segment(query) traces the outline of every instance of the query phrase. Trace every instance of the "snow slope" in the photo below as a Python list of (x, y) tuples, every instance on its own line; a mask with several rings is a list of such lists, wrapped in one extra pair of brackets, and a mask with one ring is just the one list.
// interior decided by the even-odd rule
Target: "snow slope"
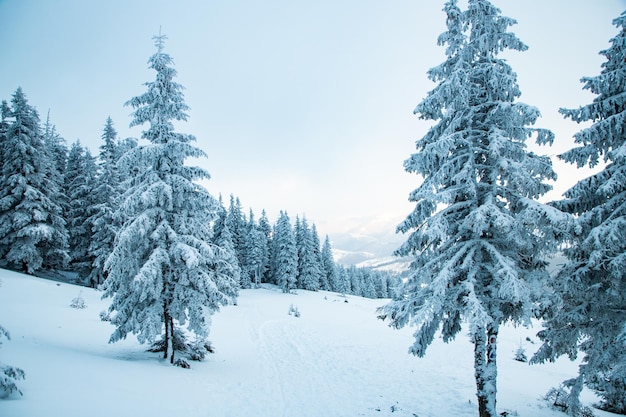
[[(472, 346), (464, 335), (448, 345), (437, 339), (422, 359), (408, 355), (407, 350), (412, 341), (411, 329), (394, 330), (375, 318), (375, 308), (385, 302), (349, 296), (345, 298), (332, 293), (300, 291), (296, 294), (284, 294), (271, 287), (241, 291), (238, 305), (225, 308), (213, 317), (211, 340), (217, 351), (203, 362), (193, 362), (190, 371), (164, 363), (158, 354), (150, 353), (132, 337), (115, 344), (106, 343), (114, 327), (99, 320), (98, 314), (108, 306), (109, 300), (99, 300), (102, 292), (0, 270), (0, 323), (11, 332), (12, 339), (0, 347), (0, 361), (25, 369), (27, 379), (19, 383), (24, 395), (0, 401), (1, 417), (108, 417), (112, 416), (155, 417), (200, 417), (253, 416), (257, 417), (354, 416), (473, 416), (477, 414), (472, 362)], [(515, 415), (532, 417), (565, 416), (548, 408), (540, 399), (550, 387), (575, 374), (576, 364), (563, 360), (555, 364), (530, 366), (511, 359), (521, 342), (529, 355), (539, 346), (525, 340), (528, 335), (533, 340), (537, 329), (505, 328), (500, 339), (498, 409)], [(69, 303), (81, 293), (88, 307), (82, 310), (71, 308)], [(291, 305), (296, 306), (302, 315), (298, 318), (287, 314)], [(588, 403), (596, 401), (588, 391), (583, 399)], [(597, 410), (599, 416), (610, 415)]]

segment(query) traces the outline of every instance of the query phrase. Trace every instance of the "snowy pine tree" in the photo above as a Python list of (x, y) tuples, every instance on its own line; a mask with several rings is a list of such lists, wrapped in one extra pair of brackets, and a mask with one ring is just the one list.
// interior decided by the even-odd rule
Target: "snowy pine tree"
[(246, 263), (246, 222), (242, 210), (240, 201), (238, 197), (236, 199), (231, 193), (229, 207), (224, 222), (230, 231), (232, 240), (241, 272), (240, 283), (241, 288), (250, 288), (251, 285), (250, 276)]
[(113, 297), (109, 310), (112, 314), (111, 323), (117, 326), (109, 341), (114, 342), (126, 337), (129, 332), (135, 334), (140, 342), (152, 342), (163, 334), (164, 357), (174, 363), (175, 346), (174, 339), (180, 332), (177, 326), (184, 326), (199, 339), (207, 338), (210, 325), (210, 315), (222, 306), (233, 302), (237, 293), (237, 284), (223, 267), (229, 255), (224, 249), (212, 243), (210, 224), (216, 217), (219, 206), (217, 200), (195, 181), (210, 177), (204, 169), (184, 165), (185, 160), (190, 157), (205, 157), (204, 152), (193, 146), (194, 136), (175, 132), (173, 121), (187, 121), (187, 106), (184, 102), (181, 85), (173, 81), (176, 74), (171, 57), (163, 51), (165, 36), (154, 36), (157, 52), (149, 58), (150, 68), (156, 71), (156, 81), (146, 82), (147, 91), (127, 102), (134, 110), (131, 127), (149, 123), (148, 129), (142, 132), (142, 138), (150, 143), (127, 151), (120, 160), (120, 165), (139, 169), (135, 177), (128, 180), (119, 208), (126, 220), (117, 235), (113, 250), (105, 264), (108, 276), (103, 286), (105, 291), (103, 297)]
[(286, 212), (281, 211), (276, 224), (273, 242), (274, 262), (274, 281), (276, 285), (280, 286), (284, 293), (289, 293), (296, 288), (297, 280), (298, 256), (294, 232), (291, 226), (290, 220)]
[(272, 236), (272, 228), (267, 217), (265, 210), (262, 210), (261, 216), (258, 223), (259, 230), (262, 232), (265, 237), (265, 241), (267, 242), (267, 257), (265, 260), (265, 264), (263, 267), (264, 272), (263, 277), (263, 282), (269, 282), (271, 275), (271, 258)]
[(312, 232), (305, 217), (301, 220), (297, 218), (295, 227), (296, 237), (296, 244), (298, 256), (298, 269), (297, 284), (298, 288), (314, 291), (318, 291), (320, 286), (321, 268), (318, 261), (317, 252), (320, 250), (315, 248), (315, 244)]
[(347, 295), (350, 291), (350, 280), (347, 269), (342, 265), (337, 265), (336, 275), (336, 281), (332, 284), (333, 290), (341, 295)]
[(337, 291), (336, 287), (337, 279), (337, 273), (335, 263), (333, 257), (331, 244), (328, 236), (326, 236), (322, 247), (321, 256), (322, 267), (323, 273), (321, 281), (321, 289), (328, 291)]
[(255, 222), (253, 213), (251, 208), (250, 212), (246, 242), (246, 263), (251, 282), (253, 282), (255, 287), (259, 287), (266, 270), (268, 264), (269, 252), (267, 236), (257, 223)]
[(445, 3), (448, 30), (438, 38), (439, 45), (446, 45), (446, 62), (429, 70), (429, 78), (438, 84), (414, 110), (421, 118), (438, 122), (416, 144), (417, 152), (405, 161), (405, 169), (420, 176), (424, 181), (409, 197), (416, 207), (398, 227), (398, 231), (409, 234), (407, 241), (395, 252), (402, 256), (413, 256), (410, 274), (402, 290), (402, 295), (380, 310), (381, 317), (390, 319), (392, 327), (400, 328), (410, 323), (418, 326), (410, 353), (422, 357), (439, 329), (445, 342), (453, 339), (459, 332), (463, 321), (468, 321), (469, 333), (474, 346), (474, 364), (480, 417), (496, 417), (496, 350), (499, 327), (503, 322), (528, 323), (533, 314), (535, 281), (546, 278), (545, 258), (556, 247), (555, 224), (565, 221), (565, 215), (533, 201), (551, 188), (543, 181), (555, 179), (550, 160), (527, 151), (525, 141), (534, 133), (538, 143), (550, 143), (554, 136), (548, 131), (529, 127), (540, 115), (536, 108), (515, 101), (520, 95), (515, 73), (498, 54), (507, 49), (523, 51), (527, 48), (516, 36), (506, 30), (516, 21), (504, 16), (488, 0), (469, 0), (467, 10), (462, 12), (454, 0)]
[(69, 236), (69, 244), (70, 266), (71, 270), (77, 272), (83, 281), (87, 282), (87, 277), (90, 275), (94, 259), (88, 250), (92, 241), (92, 227), (90, 209), (93, 205), (95, 183), (96, 179), (96, 167), (94, 159), (88, 149), (81, 146), (80, 142), (76, 141), (72, 146), (68, 155), (67, 166), (65, 172), (65, 194), (68, 198), (65, 217)]
[(31, 274), (43, 268), (62, 268), (69, 259), (67, 252), (67, 234), (61, 208), (51, 197), (60, 194), (57, 185), (50, 179), (51, 169), (49, 154), (45, 148), (38, 114), (34, 107), (30, 106), (21, 88), (17, 88), (11, 101), (12, 107), (4, 123), (8, 123), (4, 136), (2, 152), (3, 162), (0, 178), (0, 257), (18, 270)]
[(88, 279), (89, 285), (95, 288), (102, 284), (106, 278), (104, 264), (113, 249), (113, 243), (119, 226), (115, 218), (114, 214), (120, 193), (120, 183), (121, 179), (117, 167), (117, 163), (121, 155), (120, 147), (117, 143), (117, 133), (113, 126), (112, 118), (108, 117), (101, 137), (103, 141), (99, 148), (98, 165), (98, 173), (95, 186), (93, 190), (93, 201), (89, 211), (92, 230), (91, 242), (88, 248), (89, 256), (93, 259)]
[(556, 203), (557, 207), (576, 216), (576, 229), (565, 250), (567, 261), (554, 280), (553, 284), (557, 300), (545, 328), (538, 334), (544, 343), (532, 360), (539, 363), (566, 354), (573, 360), (580, 352), (584, 354), (578, 377), (565, 382), (570, 388), (568, 412), (573, 415), (580, 414), (581, 406), (578, 396), (585, 383), (603, 400), (601, 406), (608, 411), (626, 414), (626, 242), (626, 113), (626, 12), (612, 22), (620, 31), (611, 41), (611, 46), (600, 53), (607, 58), (598, 77), (583, 77), (584, 88), (596, 95), (592, 103), (576, 109), (560, 109), (562, 114), (576, 122), (593, 122), (590, 126), (583, 129), (574, 136), (578, 146), (559, 156), (563, 160), (581, 167), (588, 165), (593, 168), (603, 161), (605, 167), (599, 172), (580, 181), (565, 193), (565, 199)]

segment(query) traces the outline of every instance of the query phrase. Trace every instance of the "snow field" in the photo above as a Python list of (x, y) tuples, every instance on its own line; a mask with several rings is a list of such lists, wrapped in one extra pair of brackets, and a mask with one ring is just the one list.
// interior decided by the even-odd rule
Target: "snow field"
[[(425, 358), (416, 358), (406, 352), (413, 341), (411, 329), (393, 330), (376, 318), (375, 308), (387, 301), (301, 290), (296, 294), (284, 294), (273, 287), (241, 291), (237, 305), (224, 308), (214, 316), (210, 339), (217, 351), (202, 362), (193, 362), (191, 371), (171, 366), (132, 337), (114, 344), (106, 343), (114, 327), (99, 320), (98, 314), (107, 307), (109, 300), (100, 300), (101, 292), (0, 270), (0, 323), (10, 331), (12, 339), (0, 346), (0, 360), (24, 369), (27, 377), (19, 385), (24, 394), (0, 402), (0, 417), (71, 417), (150, 416), (223, 417), (253, 416), (257, 417), (450, 416), (475, 416), (476, 412), (472, 346), (465, 335), (446, 345), (439, 338), (430, 346)], [(498, 409), (530, 417), (565, 416), (546, 407), (540, 399), (550, 387), (575, 374), (576, 364), (563, 359), (555, 364), (529, 366), (512, 359), (521, 339), (528, 356), (539, 346), (525, 340), (528, 335), (532, 339), (538, 329), (503, 327), (499, 343)], [(72, 309), (69, 304), (82, 290), (87, 309)], [(290, 304), (299, 309), (300, 318), (288, 314)], [(583, 398), (587, 403), (596, 401), (588, 391)], [(596, 410), (597, 416), (610, 415)]]

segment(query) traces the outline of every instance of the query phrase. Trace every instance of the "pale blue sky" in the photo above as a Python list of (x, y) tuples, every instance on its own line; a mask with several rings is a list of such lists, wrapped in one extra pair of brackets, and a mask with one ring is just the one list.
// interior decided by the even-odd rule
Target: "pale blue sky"
[[(209, 159), (201, 163), (213, 177), (205, 185), (213, 195), (237, 195), (246, 209), (252, 206), (257, 216), (265, 208), (272, 222), (280, 209), (287, 210), (291, 217), (305, 214), (322, 235), (344, 232), (364, 233), (380, 227), (390, 231), (412, 210), (407, 195), (418, 186), (418, 178), (404, 172), (402, 163), (414, 150), (414, 143), (429, 127), (411, 112), (433, 86), (425, 72), (443, 61), (443, 50), (435, 41), (444, 28), (443, 0), (292, 0), (168, 1), (0, 0), (0, 99), (9, 99), (19, 85), (44, 119), (49, 108), (52, 121), (69, 145), (78, 138), (96, 154), (105, 120), (110, 115), (121, 137), (140, 137), (141, 128), (128, 129), (131, 110), (122, 103), (144, 91), (142, 84), (155, 78), (146, 61), (155, 50), (151, 37), (161, 29), (168, 37), (165, 49), (174, 59), (190, 110), (189, 122), (178, 126), (181, 132), (193, 134)], [(580, 77), (600, 73), (601, 51), (618, 31), (610, 22), (626, 8), (625, 0), (493, 0), (503, 13), (519, 21), (512, 29), (531, 49), (506, 55), (519, 78), (523, 101), (539, 108), (544, 116), (537, 125), (552, 129), (558, 137), (556, 146), (539, 150), (552, 156), (572, 146), (571, 136), (580, 127), (558, 116), (558, 107), (578, 107), (594, 97), (581, 90)], [(555, 165), (561, 177), (554, 198), (574, 182), (577, 174)]]

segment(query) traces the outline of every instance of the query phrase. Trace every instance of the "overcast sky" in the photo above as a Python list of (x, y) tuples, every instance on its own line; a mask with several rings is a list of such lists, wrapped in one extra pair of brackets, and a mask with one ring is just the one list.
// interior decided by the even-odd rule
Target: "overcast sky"
[[(238, 196), (246, 212), (252, 206), (257, 217), (264, 208), (273, 222), (279, 210), (286, 210), (292, 218), (305, 215), (323, 235), (343, 232), (366, 233), (378, 228), (392, 230), (412, 210), (407, 195), (419, 185), (417, 176), (404, 172), (402, 163), (414, 150), (414, 142), (426, 133), (429, 125), (411, 112), (435, 85), (427, 79), (426, 71), (444, 60), (443, 48), (436, 45), (436, 38), (445, 28), (444, 0), (230, 0), (214, 1), (119, 0), (99, 1), (69, 0), (0, 0), (0, 99), (9, 100), (19, 85), (44, 122), (49, 109), (52, 122), (70, 146), (77, 139), (97, 154), (106, 117), (111, 116), (120, 137), (140, 137), (142, 127), (129, 128), (131, 108), (122, 106), (127, 100), (146, 91), (142, 83), (154, 80), (154, 72), (147, 67), (147, 59), (156, 51), (152, 37), (161, 29), (168, 37), (164, 50), (172, 56), (190, 109), (188, 122), (177, 126), (179, 132), (193, 134), (209, 158), (199, 163), (213, 176), (204, 186), (215, 196)], [(618, 32), (611, 22), (626, 8), (626, 0), (493, 0), (504, 14), (519, 21), (511, 30), (529, 46), (529, 51), (505, 54), (518, 76), (523, 102), (538, 107), (543, 116), (536, 125), (553, 130), (557, 137), (555, 146), (537, 150), (552, 156), (573, 146), (571, 135), (581, 128), (557, 114), (558, 107), (577, 107), (592, 101), (593, 95), (581, 89), (580, 77), (599, 75), (603, 59), (597, 52), (608, 47), (610, 39)], [(556, 164), (560, 178), (553, 199), (572, 184), (581, 173)]]

